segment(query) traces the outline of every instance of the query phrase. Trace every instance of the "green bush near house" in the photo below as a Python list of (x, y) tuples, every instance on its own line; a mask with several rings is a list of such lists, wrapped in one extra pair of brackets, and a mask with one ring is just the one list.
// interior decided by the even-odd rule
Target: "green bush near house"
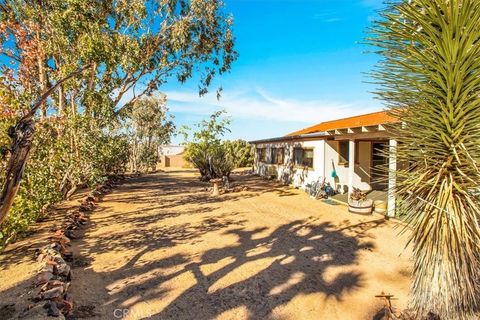
[(230, 119), (224, 116), (225, 111), (217, 111), (211, 115), (209, 119), (196, 124), (196, 130), (189, 134), (192, 129), (184, 127), (182, 130), (185, 138), (185, 147), (184, 159), (198, 169), (201, 175), (201, 180), (206, 181), (217, 178), (229, 177), (233, 169), (242, 167), (253, 166), (254, 150), (252, 146), (243, 140), (236, 140), (232, 141), (226, 140), (222, 140), (225, 134), (231, 130), (228, 127), (230, 123)]

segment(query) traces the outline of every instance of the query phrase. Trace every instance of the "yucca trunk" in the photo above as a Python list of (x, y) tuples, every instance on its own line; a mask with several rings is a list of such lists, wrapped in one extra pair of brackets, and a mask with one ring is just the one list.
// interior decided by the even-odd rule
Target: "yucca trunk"
[(378, 47), (383, 58), (373, 75), (380, 85), (378, 94), (387, 104), (391, 113), (402, 122), (394, 131), (399, 144), (395, 151), (400, 168), (397, 172), (397, 197), (403, 201), (403, 207), (407, 213), (407, 220), (413, 230), (411, 240), (414, 252), (412, 306), (421, 314), (431, 311), (446, 319), (462, 319), (473, 318), (480, 305), (479, 287), (480, 273), (480, 208), (477, 193), (480, 187), (480, 96), (480, 0), (411, 0), (392, 3), (382, 14), (382, 18), (372, 29), (370, 43)]

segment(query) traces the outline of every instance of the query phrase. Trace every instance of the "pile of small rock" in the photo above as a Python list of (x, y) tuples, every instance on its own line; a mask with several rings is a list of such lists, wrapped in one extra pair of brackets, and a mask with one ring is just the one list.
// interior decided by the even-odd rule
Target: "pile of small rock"
[(71, 264), (74, 258), (71, 249), (71, 240), (79, 238), (80, 234), (75, 231), (79, 230), (87, 223), (89, 214), (93, 211), (96, 202), (100, 201), (102, 196), (112, 190), (116, 184), (117, 184), (126, 178), (123, 176), (110, 176), (104, 184), (97, 185), (87, 196), (80, 200), (80, 204), (77, 208), (69, 210), (61, 227), (51, 231), (54, 233), (49, 239), (49, 244), (35, 251), (37, 260), (40, 265), (39, 272), (34, 281), (34, 295), (32, 299), (32, 304), (23, 312), (22, 317), (29, 318), (42, 315), (63, 318), (71, 314), (74, 308), (74, 302), (72, 296), (68, 291), (72, 277)]
[(68, 262), (73, 261), (73, 253), (69, 250), (70, 240), (58, 230), (54, 235), (51, 243), (39, 250), (37, 260), (41, 266), (40, 271), (35, 280), (34, 285), (39, 289), (33, 299), (34, 302), (39, 303), (47, 302), (43, 306), (47, 311), (47, 315), (57, 317), (61, 314), (66, 315), (72, 311), (73, 307), (73, 299), (68, 293), (69, 288), (72, 275), (71, 268)]
[[(228, 189), (222, 186), (220, 188), (219, 192), (220, 194), (231, 193), (235, 193), (239, 192), (248, 191), (249, 190), (248, 186), (234, 186), (230, 185), (230, 189), (229, 187)], [(199, 190), (201, 191), (205, 191), (211, 193), (212, 193), (213, 189), (212, 187), (204, 187)]]
[(239, 192), (247, 191), (249, 190), (248, 186), (235, 186), (231, 187), (232, 188), (226, 190), (226, 192), (234, 192), (232, 193)]

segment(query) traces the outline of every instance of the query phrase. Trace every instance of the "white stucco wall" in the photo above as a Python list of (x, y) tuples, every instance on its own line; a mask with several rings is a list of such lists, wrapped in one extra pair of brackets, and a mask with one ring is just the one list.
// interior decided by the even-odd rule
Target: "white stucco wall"
[[(335, 188), (341, 192), (347, 192), (348, 178), (348, 166), (338, 165), (338, 141), (327, 141), (322, 139), (313, 141), (264, 143), (256, 144), (256, 148), (266, 148), (266, 163), (259, 162), (258, 153), (255, 153), (255, 172), (260, 175), (265, 176), (275, 175), (280, 182), (292, 184), (296, 187), (304, 188), (309, 183), (314, 182), (324, 178)], [(359, 142), (357, 145), (359, 148), (357, 165), (355, 163), (354, 186), (363, 190), (371, 190), (370, 183), (371, 144), (368, 142)], [(294, 147), (313, 148), (314, 156), (314, 162), (313, 169), (307, 168), (295, 167), (293, 160)], [(285, 157), (283, 165), (271, 164), (271, 148), (285, 148)], [(332, 176), (333, 166), (339, 178), (335, 179)]]
[[(338, 155), (338, 149), (339, 141), (326, 141), (325, 156), (325, 164), (327, 177), (327, 181), (339, 191), (342, 192), (347, 192), (348, 188), (348, 171), (349, 167), (338, 163), (339, 156)], [(371, 190), (370, 181), (371, 143), (366, 141), (361, 141), (356, 144), (356, 148), (359, 148), (357, 163), (355, 163), (355, 172), (353, 182), (354, 187), (364, 190)], [(338, 177), (336, 180), (332, 178), (332, 173), (334, 166)]]
[[(261, 144), (257, 144), (255, 148), (266, 148), (266, 163), (259, 162), (257, 151), (255, 157), (255, 172), (263, 176), (271, 175), (275, 175), (280, 182), (292, 184), (296, 187), (303, 188), (308, 183), (317, 181), (320, 177), (324, 177), (324, 168), (323, 155), (325, 142), (321, 139), (316, 141), (292, 142), (284, 142)], [(313, 169), (311, 168), (295, 167), (293, 159), (294, 147), (313, 148), (314, 155), (313, 162)], [(284, 163), (283, 165), (277, 164), (269, 164), (271, 161), (271, 148), (284, 148), (285, 152)]]

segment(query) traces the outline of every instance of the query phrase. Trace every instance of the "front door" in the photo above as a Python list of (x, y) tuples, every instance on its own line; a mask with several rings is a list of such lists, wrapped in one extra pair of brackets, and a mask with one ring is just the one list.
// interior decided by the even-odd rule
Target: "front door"
[(371, 186), (373, 190), (387, 190), (388, 186), (388, 159), (387, 152), (388, 142), (372, 142), (372, 159), (371, 182)]

